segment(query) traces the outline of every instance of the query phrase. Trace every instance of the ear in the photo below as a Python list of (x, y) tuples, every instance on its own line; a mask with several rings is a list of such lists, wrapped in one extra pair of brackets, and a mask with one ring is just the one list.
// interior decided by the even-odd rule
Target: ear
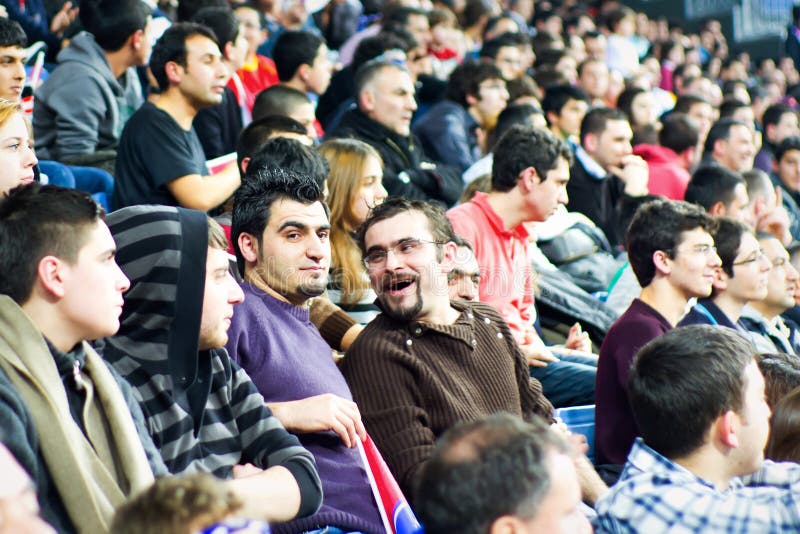
[(64, 271), (67, 267), (63, 261), (53, 256), (46, 256), (39, 261), (37, 268), (37, 277), (39, 282), (46, 292), (48, 294), (57, 299), (61, 299), (65, 296), (66, 290), (64, 286)]
[(584, 148), (587, 152), (592, 153), (596, 152), (598, 145), (598, 136), (593, 133), (587, 133), (583, 140), (583, 144)]
[(548, 111), (544, 114), (547, 120), (548, 126), (559, 123), (558, 122), (558, 114), (554, 111)]
[(127, 44), (131, 46), (135, 50), (140, 49), (145, 38), (144, 31), (143, 29), (139, 29), (134, 32), (129, 38)]
[(770, 125), (767, 125), (763, 134), (763, 139), (769, 141), (772, 137), (774, 133), (774, 130), (776, 125), (772, 124), (768, 124)]
[(521, 528), (520, 521), (516, 517), (509, 515), (503, 515), (494, 520), (489, 529), (489, 534), (514, 534), (518, 532), (524, 532)]
[(466, 102), (468, 106), (472, 106), (477, 104), (479, 100), (476, 96), (467, 93), (466, 98)]
[(248, 233), (243, 232), (238, 237), (238, 241), (239, 248), (244, 259), (247, 264), (255, 264), (258, 260), (258, 248), (259, 250), (258, 242), (254, 236)]
[(242, 174), (245, 174), (250, 163), (251, 159), (250, 157), (245, 157), (242, 159), (241, 166), (241, 170)]
[(652, 260), (657, 274), (659, 273), (663, 275), (669, 275), (671, 271), (671, 263), (672, 259), (668, 256), (666, 252), (658, 250), (653, 253)]
[(456, 267), (457, 247), (453, 241), (449, 241), (442, 246), (443, 256), (441, 263), (441, 272), (448, 273), (452, 271)]
[(730, 448), (739, 448), (739, 444), (738, 433), (741, 426), (740, 416), (730, 409), (716, 419), (712, 426), (711, 432), (712, 438), (716, 438), (719, 442)]
[(725, 291), (727, 288), (727, 283), (730, 278), (726, 272), (720, 267), (715, 270), (714, 275), (714, 279), (712, 283), (713, 287), (719, 292)]
[(712, 216), (716, 217), (721, 216), (725, 216), (727, 212), (727, 209), (725, 205), (721, 200), (712, 205), (709, 209), (708, 213)]
[(530, 192), (541, 181), (536, 171), (533, 167), (528, 167), (522, 171), (519, 176), (518, 183), (522, 188), (523, 192)]
[(725, 139), (719, 139), (714, 143), (713, 148), (713, 153), (716, 154), (723, 154), (725, 153), (728, 141)]
[(365, 89), (358, 95), (358, 101), (359, 107), (362, 111), (369, 112), (373, 111), (375, 107), (375, 98), (373, 93), (371, 89)]
[(225, 59), (226, 59), (230, 60), (233, 56), (235, 45), (233, 42), (230, 41), (226, 43), (225, 44), (222, 51)]
[(168, 80), (171, 85), (178, 85), (182, 81), (183, 75), (185, 71), (184, 67), (175, 62), (171, 61), (166, 63), (164, 68)]
[(297, 69), (296, 73), (294, 78), (306, 83), (306, 79), (308, 78), (308, 72), (311, 67), (307, 64), (301, 64)]

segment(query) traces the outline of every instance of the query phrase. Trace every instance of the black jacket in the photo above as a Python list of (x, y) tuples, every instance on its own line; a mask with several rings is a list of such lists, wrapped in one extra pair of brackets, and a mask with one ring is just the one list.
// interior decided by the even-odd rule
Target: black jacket
[(463, 188), (463, 183), (459, 172), (454, 168), (435, 164), (425, 155), (417, 139), (413, 136), (404, 137), (392, 132), (379, 123), (369, 118), (357, 109), (347, 111), (339, 126), (329, 137), (350, 137), (362, 140), (373, 146), (380, 154), (383, 160), (383, 184), (390, 196), (401, 196), (406, 198), (438, 201), (449, 207), (457, 202)]

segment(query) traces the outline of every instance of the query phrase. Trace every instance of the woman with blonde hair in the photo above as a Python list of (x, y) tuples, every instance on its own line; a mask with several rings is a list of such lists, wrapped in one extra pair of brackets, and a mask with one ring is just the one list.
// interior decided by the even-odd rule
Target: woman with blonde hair
[(383, 202), (387, 195), (382, 183), (382, 159), (373, 147), (359, 140), (343, 138), (327, 141), (320, 145), (319, 150), (329, 164), (330, 172), (328, 181), (329, 193), (327, 200), (330, 210), (331, 231), (330, 238), (332, 253), (332, 269), (328, 293), (330, 298), (360, 323), (366, 324), (381, 311), (373, 304), (376, 296), (372, 290), (361, 257), (361, 253), (354, 235), (373, 207)]
[(34, 166), (38, 163), (33, 151), (29, 127), (19, 104), (8, 100), (0, 99), (0, 197), (18, 185), (30, 183), (34, 180)]

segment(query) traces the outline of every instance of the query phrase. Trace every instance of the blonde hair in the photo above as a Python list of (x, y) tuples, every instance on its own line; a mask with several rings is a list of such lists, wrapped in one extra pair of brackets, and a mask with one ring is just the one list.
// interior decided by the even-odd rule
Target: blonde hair
[[(15, 113), (23, 113), (21, 105), (19, 103), (3, 99), (0, 98), (0, 126), (4, 125)], [(28, 122), (26, 119), (26, 124)]]
[(327, 200), (330, 210), (331, 232), (330, 236), (332, 255), (333, 276), (341, 291), (341, 303), (354, 304), (363, 298), (369, 286), (361, 259), (361, 252), (351, 233), (357, 230), (362, 221), (358, 220), (353, 208), (362, 180), (368, 158), (373, 157), (383, 166), (382, 160), (379, 153), (367, 143), (354, 139), (343, 138), (326, 141), (320, 145), (319, 151), (328, 162), (330, 169), (330, 173), (328, 181), (329, 193)]
[(208, 247), (227, 251), (229, 247), (229, 243), (224, 230), (218, 222), (212, 218), (207, 216), (208, 236)]

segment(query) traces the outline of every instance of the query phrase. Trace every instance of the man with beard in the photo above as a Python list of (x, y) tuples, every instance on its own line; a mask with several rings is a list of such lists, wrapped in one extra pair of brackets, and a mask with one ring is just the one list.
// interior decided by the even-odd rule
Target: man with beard
[(320, 185), (311, 178), (294, 172), (271, 168), (255, 159), (250, 165), (242, 186), (235, 194), (231, 233), (246, 300), (235, 309), (226, 346), (231, 357), (247, 371), (272, 412), (290, 432), (297, 434), (302, 444), (314, 455), (323, 488), (323, 504), (319, 511), (311, 517), (272, 527), (277, 532), (308, 532), (328, 525), (348, 532), (383, 533), (383, 527), (356, 444), (365, 434), (359, 411), (326, 343), (309, 318), (309, 299), (322, 295), (327, 285), (331, 253), (329, 240), (330, 224)]
[[(402, 489), (409, 495), (416, 476), (432, 453), (435, 440), (459, 421), (476, 419), (497, 412), (508, 412), (529, 420), (539, 417), (552, 421), (552, 406), (542, 394), (540, 382), (530, 377), (527, 362), (505, 322), (492, 306), (478, 302), (449, 301), (447, 274), (454, 269), (457, 249), (450, 224), (442, 210), (430, 202), (392, 198), (374, 209), (359, 231), (359, 241), (371, 284), (383, 313), (368, 324), (347, 352), (341, 368), (362, 411), (365, 424)], [(584, 498), (590, 501), (605, 488), (595, 474), (584, 487)], [(578, 461), (578, 469), (588, 473), (591, 468), (585, 459)]]

